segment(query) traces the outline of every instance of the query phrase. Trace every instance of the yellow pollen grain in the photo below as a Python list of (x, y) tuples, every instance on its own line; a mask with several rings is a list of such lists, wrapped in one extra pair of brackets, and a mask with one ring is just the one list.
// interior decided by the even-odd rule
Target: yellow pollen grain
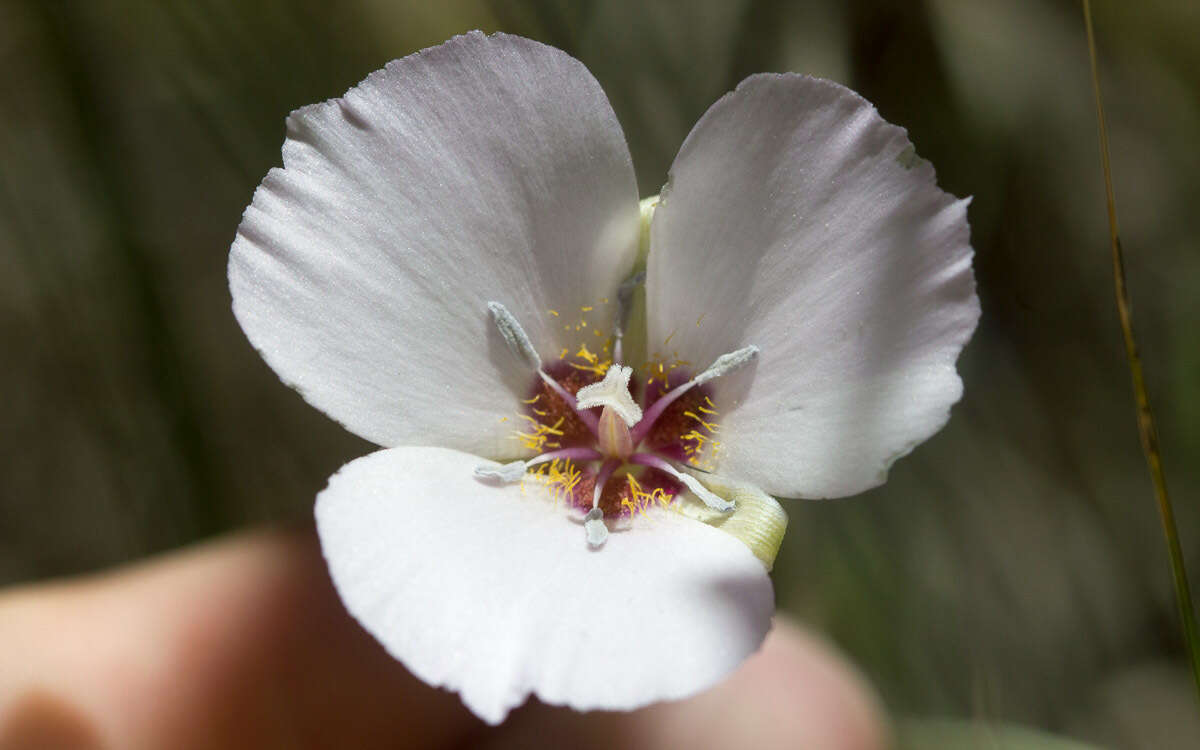
[(584, 306), (582, 307), (581, 308), (581, 312), (590, 312), (594, 310), (594, 307), (590, 306)]
[(554, 317), (559, 317), (559, 315), (558, 311), (551, 309), (550, 308), (547, 312)]

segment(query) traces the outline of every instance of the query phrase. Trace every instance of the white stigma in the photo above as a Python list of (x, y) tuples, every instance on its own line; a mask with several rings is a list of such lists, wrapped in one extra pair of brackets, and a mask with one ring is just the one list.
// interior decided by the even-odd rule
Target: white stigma
[(751, 345), (741, 349), (721, 355), (705, 370), (691, 380), (691, 385), (699, 385), (738, 370), (748, 364), (756, 358), (760, 351), (757, 346)]
[(575, 395), (578, 408), (608, 407), (631, 428), (640, 421), (643, 415), (642, 410), (634, 400), (629, 391), (629, 383), (633, 368), (613, 364), (608, 369), (603, 380), (580, 388)]
[(534, 348), (529, 337), (515, 317), (503, 304), (491, 300), (487, 305), (497, 328), (511, 351), (526, 362), (532, 369), (540, 371), (542, 364), (540, 356)]
[(523, 461), (518, 460), (509, 463), (492, 465), (481, 465), (475, 468), (474, 476), (479, 479), (511, 483), (519, 481), (525, 474), (528, 465)]
[(587, 542), (591, 547), (596, 548), (604, 544), (608, 536), (608, 530), (603, 520), (603, 512), (599, 507), (594, 507), (586, 514), (584, 523)]

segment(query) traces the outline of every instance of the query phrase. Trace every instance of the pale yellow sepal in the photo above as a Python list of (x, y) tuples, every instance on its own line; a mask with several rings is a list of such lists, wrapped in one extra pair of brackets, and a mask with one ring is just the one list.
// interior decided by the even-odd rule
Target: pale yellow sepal
[(680, 512), (722, 530), (743, 542), (769, 571), (772, 567), (787, 528), (788, 517), (781, 505), (772, 497), (750, 484), (727, 479), (714, 474), (696, 472), (692, 475), (711, 491), (736, 504), (732, 513), (720, 513), (691, 498), (679, 504)]

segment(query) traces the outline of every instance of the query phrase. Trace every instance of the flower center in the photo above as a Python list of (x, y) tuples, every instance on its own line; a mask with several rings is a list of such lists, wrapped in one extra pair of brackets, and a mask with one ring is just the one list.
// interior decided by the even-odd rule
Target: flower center
[(510, 483), (532, 478), (544, 484), (557, 499), (584, 513), (586, 540), (593, 548), (603, 545), (608, 535), (608, 523), (628, 520), (654, 506), (669, 506), (684, 487), (711, 508), (730, 513), (734, 504), (713, 493), (676, 463), (700, 468), (719, 451), (717, 413), (707, 382), (752, 362), (759, 350), (751, 345), (722, 356), (694, 377), (683, 363), (649, 363), (641, 369), (647, 374), (643, 386), (635, 376), (634, 369), (621, 363), (619, 326), (611, 351), (607, 340), (598, 355), (584, 346), (571, 357), (565, 349), (556, 362), (546, 366), (519, 322), (501, 303), (491, 302), (488, 306), (497, 327), (510, 349), (533, 371), (534, 379), (522, 418), (527, 424), (516, 436), (524, 448), (539, 454), (532, 459), (476, 468), (477, 478)]

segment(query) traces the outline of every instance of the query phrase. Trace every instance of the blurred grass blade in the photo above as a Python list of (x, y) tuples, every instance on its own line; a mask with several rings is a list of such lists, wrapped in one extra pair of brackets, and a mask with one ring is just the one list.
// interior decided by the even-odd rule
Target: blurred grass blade
[(1185, 644), (1189, 654), (1192, 673), (1200, 699), (1200, 644), (1185, 564), (1174, 515), (1167, 488), (1155, 423), (1147, 392), (1137, 343), (1132, 325), (1130, 304), (1126, 282), (1123, 257), (1119, 234), (1112, 178), (1106, 121), (1102, 104), (1090, 0), (1082, 0), (1094, 95), (1096, 104), (1102, 167), (1105, 184), (1107, 210), (1110, 233), (1116, 302), (1128, 359), (1137, 411), (1139, 433), (1154, 487), (1168, 549)]

